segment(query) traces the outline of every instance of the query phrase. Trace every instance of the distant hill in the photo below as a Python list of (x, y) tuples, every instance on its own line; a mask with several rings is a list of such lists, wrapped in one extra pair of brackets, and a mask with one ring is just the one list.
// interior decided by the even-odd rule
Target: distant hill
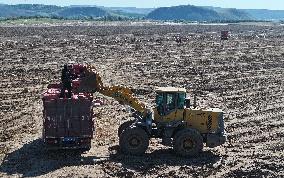
[(139, 18), (139, 19), (143, 18), (149, 13), (155, 9), (153, 8), (145, 8), (127, 7), (109, 7), (97, 6), (105, 10), (111, 14), (111, 15), (124, 17), (133, 18)]
[(46, 5), (34, 4), (29, 4), (9, 5), (1, 4), (0, 7), (0, 17), (4, 18), (13, 17), (18, 17), (25, 16), (23, 17), (37, 16), (50, 17), (55, 16), (65, 18), (78, 18), (95, 17), (99, 17), (106, 16), (110, 13), (100, 8), (96, 7), (73, 7), (69, 6), (65, 7), (55, 6)]
[(74, 19), (97, 18), (104, 17), (104, 19), (112, 19), (116, 20), (125, 19), (141, 19), (141, 18), (157, 20), (178, 20), (201, 21), (229, 21), (234, 20), (238, 21), (243, 20), (284, 20), (284, 10), (246, 9), (223, 8), (207, 6), (200, 7), (198, 6), (187, 5), (168, 7), (163, 7), (155, 9), (153, 8), (118, 7), (89, 6), (68, 6), (64, 7), (52, 5), (30, 4), (8, 5), (4, 4), (0, 4), (0, 18), (29, 17), (37, 16), (42, 17), (57, 17), (70, 19)]
[(110, 11), (120, 11), (125, 13), (134, 14), (146, 15), (150, 13), (152, 11), (156, 9), (154, 8), (144, 8), (128, 7), (101, 7), (104, 8)]
[(219, 9), (211, 7), (201, 7), (189, 5), (184, 5), (182, 6), (164, 7), (156, 9), (148, 14), (147, 18), (155, 20), (180, 20), (201, 21), (207, 21), (226, 20), (248, 20), (252, 19), (248, 13), (235, 9), (229, 9), (219, 8)]
[(284, 10), (275, 10), (259, 9), (244, 9), (243, 11), (251, 15), (254, 19), (261, 20), (284, 20)]
[(64, 8), (56, 13), (57, 16), (67, 18), (77, 18), (94, 17), (98, 17), (107, 16), (108, 14), (109, 13), (104, 10), (96, 7), (67, 7), (69, 8)]
[(256, 20), (251, 16), (252, 15), (242, 10), (237, 9), (233, 8), (227, 8), (211, 7), (206, 7), (204, 8), (210, 9), (215, 11), (220, 15), (222, 20)]
[(216, 20), (221, 18), (219, 14), (213, 10), (208, 9), (200, 7), (188, 5), (186, 6), (182, 6), (164, 7), (158, 8), (151, 12), (146, 16), (146, 18), (156, 20), (184, 20), (199, 21)]
[(0, 7), (0, 17), (11, 17), (28, 16), (50, 16), (63, 9), (62, 7), (46, 5), (41, 5), (37, 4), (33, 5), (29, 4), (9, 5), (1, 4)]
[(80, 19), (92, 17), (98, 17), (111, 16), (118, 17), (120, 16), (126, 18), (141, 18), (145, 16), (149, 12), (154, 9), (148, 8), (141, 8), (127, 7), (123, 8), (117, 7), (107, 7), (85, 6), (68, 6), (64, 7), (47, 5), (35, 4), (26, 4), (12, 5), (0, 4), (0, 17), (4, 18), (19, 17), (30, 17), (34, 16), (49, 17), (60, 17), (70, 19), (76, 18)]

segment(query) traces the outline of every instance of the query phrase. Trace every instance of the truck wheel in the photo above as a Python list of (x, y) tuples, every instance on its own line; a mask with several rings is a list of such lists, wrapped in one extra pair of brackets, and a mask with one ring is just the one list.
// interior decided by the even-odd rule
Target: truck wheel
[(129, 127), (122, 132), (119, 138), (119, 143), (121, 151), (126, 154), (135, 155), (140, 155), (144, 154), (147, 149), (149, 145), (149, 137), (145, 130), (141, 128), (137, 127)]
[(134, 121), (128, 121), (126, 122), (125, 122), (119, 126), (118, 131), (118, 138), (120, 136), (123, 131), (134, 123)]
[(195, 130), (191, 129), (183, 129), (179, 131), (178, 131), (174, 137), (173, 149), (177, 155), (185, 157), (192, 157), (196, 156), (202, 151), (203, 147), (203, 139), (199, 132)]

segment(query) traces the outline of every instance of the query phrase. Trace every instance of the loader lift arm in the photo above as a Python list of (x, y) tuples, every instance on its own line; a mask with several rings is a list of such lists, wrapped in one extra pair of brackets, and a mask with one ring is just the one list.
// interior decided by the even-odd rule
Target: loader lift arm
[(135, 97), (134, 98), (133, 92), (129, 88), (118, 86), (112, 86), (108, 87), (104, 86), (100, 76), (95, 67), (93, 66), (87, 66), (86, 70), (84, 71), (83, 75), (80, 79), (80, 84), (78, 90), (80, 92), (88, 92), (93, 93), (97, 92), (109, 97), (111, 97), (118, 101), (121, 104), (127, 105), (131, 107), (137, 111), (142, 117), (143, 118), (147, 117), (150, 114), (152, 114), (147, 108), (145, 104), (141, 102)]

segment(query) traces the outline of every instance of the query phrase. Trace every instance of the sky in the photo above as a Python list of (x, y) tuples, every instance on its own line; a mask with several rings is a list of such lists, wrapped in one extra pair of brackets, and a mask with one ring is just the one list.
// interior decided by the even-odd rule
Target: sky
[(152, 8), (172, 6), (179, 5), (188, 5), (188, 4), (200, 6), (210, 6), (230, 8), (249, 9), (267, 9), (280, 10), (284, 10), (284, 0), (0, 0), (0, 3), (7, 4), (40, 4), (57, 5), (61, 6), (76, 5), (93, 5), (111, 7), (132, 7), (147, 8), (151, 7)]

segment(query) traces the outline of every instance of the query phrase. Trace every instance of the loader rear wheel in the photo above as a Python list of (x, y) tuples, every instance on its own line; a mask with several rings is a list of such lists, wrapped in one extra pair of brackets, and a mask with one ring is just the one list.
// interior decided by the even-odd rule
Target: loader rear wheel
[(144, 154), (147, 149), (149, 145), (149, 137), (145, 130), (141, 128), (137, 127), (129, 127), (122, 132), (119, 138), (119, 143), (121, 151), (126, 154), (135, 155), (140, 155)]
[(125, 122), (119, 126), (118, 131), (118, 138), (124, 130), (132, 125), (135, 121), (131, 121), (133, 120)]
[(179, 131), (178, 131), (174, 137), (174, 141), (173, 148), (176, 154), (183, 157), (193, 157), (198, 156), (198, 154), (202, 151), (203, 147), (203, 139), (199, 132), (195, 130), (191, 129), (183, 129)]

